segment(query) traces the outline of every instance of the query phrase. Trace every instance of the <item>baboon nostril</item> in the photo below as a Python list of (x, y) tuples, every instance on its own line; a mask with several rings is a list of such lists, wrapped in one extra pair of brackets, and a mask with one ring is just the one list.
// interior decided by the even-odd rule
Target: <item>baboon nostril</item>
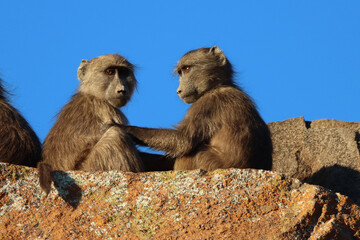
[(182, 91), (181, 90), (177, 90), (177, 94), (180, 94)]
[(118, 90), (117, 92), (118, 94), (122, 93), (125, 94), (126, 92), (126, 90)]

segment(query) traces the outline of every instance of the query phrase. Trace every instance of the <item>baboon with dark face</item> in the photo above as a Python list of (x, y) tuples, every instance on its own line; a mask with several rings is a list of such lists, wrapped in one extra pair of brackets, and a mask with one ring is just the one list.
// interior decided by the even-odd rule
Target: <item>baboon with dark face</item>
[(10, 105), (6, 96), (7, 94), (2, 85), (2, 81), (0, 78), (0, 162), (5, 162), (20, 165), (24, 165), (32, 167), (36, 167), (37, 163), (41, 160), (41, 144), (37, 136), (28, 123), (16, 109)]
[(59, 113), (57, 121), (50, 131), (44, 142), (42, 155), (43, 161), (39, 163), (40, 181), (40, 185), (47, 194), (50, 190), (51, 182), (52, 181), (50, 172), (56, 170), (79, 170), (92, 171), (101, 170), (105, 171), (112, 170), (118, 170), (138, 172), (143, 170), (143, 165), (135, 145), (130, 137), (122, 130), (116, 127), (111, 127), (104, 130), (104, 124), (110, 122), (127, 125), (128, 121), (125, 116), (119, 109), (129, 101), (136, 86), (136, 80), (133, 71), (133, 65), (123, 57), (117, 54), (110, 54), (95, 58), (89, 61), (83, 59), (78, 70), (78, 78), (81, 82), (78, 91)]
[(168, 156), (176, 157), (174, 168), (176, 170), (202, 169), (210, 171), (220, 168), (247, 168), (272, 169), (272, 144), (269, 129), (259, 114), (251, 98), (234, 83), (232, 66), (221, 50), (217, 46), (210, 48), (202, 48), (188, 52), (180, 59), (175, 70), (180, 76), (180, 81), (177, 93), (187, 103), (192, 103), (183, 120), (173, 129), (156, 129), (131, 126), (120, 126), (125, 130), (139, 143), (166, 152)]

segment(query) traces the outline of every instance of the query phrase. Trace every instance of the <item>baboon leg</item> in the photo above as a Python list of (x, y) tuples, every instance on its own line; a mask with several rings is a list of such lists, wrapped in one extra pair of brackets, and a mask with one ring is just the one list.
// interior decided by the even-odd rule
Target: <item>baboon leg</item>
[(202, 169), (208, 171), (212, 171), (219, 168), (223, 168), (224, 163), (223, 162), (221, 158), (217, 153), (216, 151), (209, 147), (205, 149), (200, 151), (195, 154), (194, 155), (181, 157), (177, 159), (174, 166), (174, 170), (181, 170)]
[(111, 170), (121, 170), (126, 171), (139, 172), (143, 171), (143, 166), (137, 149), (128, 135), (122, 130), (116, 127), (110, 127), (104, 134), (91, 150), (88, 155), (86, 159), (82, 164), (81, 169), (88, 171), (102, 170), (106, 171)]
[(199, 151), (196, 155), (195, 160), (197, 170), (198, 169), (202, 169), (208, 171), (213, 171), (220, 168), (226, 168), (226, 162), (224, 162), (220, 156), (220, 154), (210, 147), (203, 151)]
[(149, 172), (154, 171), (166, 171), (173, 170), (174, 168), (174, 163), (175, 159), (171, 158), (170, 157), (158, 154), (152, 154), (144, 152), (139, 152), (139, 154), (141, 158), (144, 165), (145, 171)]
[(174, 165), (174, 170), (188, 170), (197, 169), (195, 168), (194, 157), (192, 156), (185, 156), (183, 157), (177, 158)]

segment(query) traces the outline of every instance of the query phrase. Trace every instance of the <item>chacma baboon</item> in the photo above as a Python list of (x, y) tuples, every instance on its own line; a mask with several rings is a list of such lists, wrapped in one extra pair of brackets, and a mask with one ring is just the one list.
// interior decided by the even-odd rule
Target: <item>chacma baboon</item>
[(183, 120), (173, 129), (156, 129), (131, 126), (120, 126), (133, 137), (136, 142), (164, 152), (168, 155), (176, 158), (174, 168), (176, 170), (202, 169), (210, 171), (220, 168), (247, 168), (272, 169), (272, 144), (269, 129), (259, 114), (251, 98), (234, 83), (232, 66), (221, 50), (217, 46), (210, 48), (202, 48), (188, 52), (180, 59), (175, 70), (180, 76), (180, 81), (177, 93), (186, 103), (192, 103)]
[(2, 85), (2, 81), (0, 78), (0, 162), (10, 163), (20, 165), (24, 165), (32, 167), (36, 167), (37, 163), (41, 160), (41, 144), (36, 134), (19, 112), (9, 104), (7, 97), (7, 93)]
[(111, 122), (118, 124), (127, 124), (128, 120), (119, 108), (127, 103), (130, 99), (137, 83), (133, 72), (135, 67), (123, 57), (117, 54), (111, 54), (98, 57), (88, 61), (83, 59), (78, 69), (78, 78), (81, 82), (78, 91), (66, 105), (62, 109), (55, 124), (50, 131), (44, 142), (42, 156), (43, 161), (38, 164), (40, 176), (40, 185), (47, 194), (50, 190), (52, 180), (50, 172), (56, 170), (79, 170), (92, 171), (101, 170), (105, 171), (112, 170), (118, 170), (138, 172), (143, 170), (143, 165), (136, 147), (131, 138), (122, 130), (116, 127), (112, 127), (104, 129), (105, 124)]

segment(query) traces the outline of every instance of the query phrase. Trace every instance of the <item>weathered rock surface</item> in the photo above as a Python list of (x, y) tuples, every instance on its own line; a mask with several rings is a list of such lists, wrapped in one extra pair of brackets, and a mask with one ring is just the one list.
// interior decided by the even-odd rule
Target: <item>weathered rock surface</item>
[(134, 174), (121, 172), (98, 172), (94, 173), (78, 172), (58, 172), (54, 173), (55, 187), (46, 198), (38, 186), (37, 171), (31, 168), (4, 164), (0, 164), (0, 239), (113, 239), (117, 238), (128, 239), (353, 239), (360, 238), (360, 208), (345, 196), (330, 192), (321, 187), (305, 184), (296, 179), (286, 178), (278, 173), (249, 169), (243, 170), (237, 169), (219, 170), (209, 173), (200, 170), (190, 171), (178, 171)]
[[(360, 159), (359, 154), (360, 124), (333, 120), (322, 120), (306, 122), (302, 117), (269, 124), (272, 134), (274, 149), (274, 171), (243, 169), (219, 170), (209, 173), (200, 170), (192, 171), (177, 171), (134, 174), (117, 171), (88, 173), (79, 171), (59, 172), (54, 173), (55, 186), (47, 197), (40, 189), (36, 169), (0, 163), (0, 239), (191, 239), (360, 239)], [(294, 178), (298, 178), (314, 185), (304, 183)], [(335, 190), (330, 191), (320, 186)]]
[(273, 170), (284, 174), (289, 177), (294, 177), (309, 183), (323, 186), (351, 197), (356, 203), (360, 205), (360, 156), (359, 152), (360, 148), (360, 123), (339, 121), (326, 119), (309, 122), (305, 121), (303, 117), (290, 119), (280, 122), (269, 123), (269, 127), (272, 133), (272, 137), (274, 149), (273, 158)]

